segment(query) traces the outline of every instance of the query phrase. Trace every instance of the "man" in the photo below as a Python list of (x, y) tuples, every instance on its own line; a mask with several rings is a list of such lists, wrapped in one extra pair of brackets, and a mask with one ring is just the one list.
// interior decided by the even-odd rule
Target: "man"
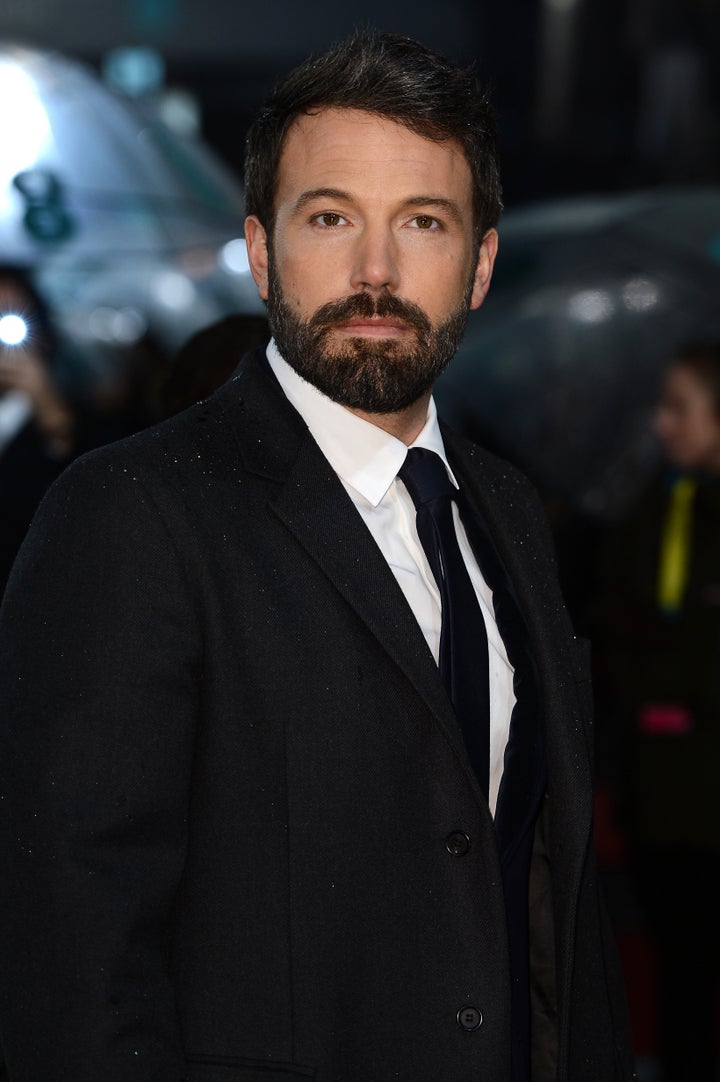
[(585, 659), (561, 607), (542, 517), (528, 485), (513, 470), (438, 427), (430, 388), (458, 345), (468, 310), (482, 304), (493, 270), (499, 197), (490, 115), (471, 77), (408, 39), (363, 34), (295, 71), (277, 91), (250, 134), (247, 162), (247, 253), (275, 335), (270, 347), (245, 358), (233, 380), (205, 403), (130, 441), (81, 460), (47, 498), (15, 569), (3, 619), (4, 956), (1, 1030), (13, 1082), (275, 1082), (312, 1078), (322, 1082), (528, 1082), (630, 1079), (631, 1065), (619, 979), (598, 894), (591, 847), (590, 708)]

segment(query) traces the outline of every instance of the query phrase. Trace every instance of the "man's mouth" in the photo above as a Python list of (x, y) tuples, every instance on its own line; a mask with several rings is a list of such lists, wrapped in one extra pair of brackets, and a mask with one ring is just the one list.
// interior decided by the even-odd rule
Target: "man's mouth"
[(333, 330), (349, 337), (401, 338), (412, 332), (411, 328), (404, 322), (396, 318), (374, 316), (370, 317), (364, 316), (358, 316), (340, 321), (333, 326)]

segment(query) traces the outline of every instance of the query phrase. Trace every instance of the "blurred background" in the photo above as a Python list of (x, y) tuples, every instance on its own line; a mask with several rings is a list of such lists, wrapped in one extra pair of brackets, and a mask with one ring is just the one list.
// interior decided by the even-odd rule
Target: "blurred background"
[[(646, 426), (660, 371), (674, 342), (719, 332), (716, 293), (720, 276), (720, 0), (519, 0), (512, 4), (458, 0), (441, 4), (390, 0), (363, 5), (362, 24), (413, 34), (459, 61), (474, 64), (497, 101), (507, 207), (496, 280), (487, 306), (471, 320), (466, 347), (439, 389), (445, 411), (454, 423), (520, 462), (558, 507), (605, 520), (621, 514), (643, 484), (656, 452)], [(167, 360), (192, 332), (233, 310), (262, 314), (247, 269), (242, 238), (242, 173), (244, 132), (273, 81), (310, 51), (322, 49), (358, 24), (358, 16), (323, 2), (239, 4), (221, 0), (125, 0), (99, 6), (82, 0), (4, 0), (0, 22), (0, 261), (36, 267), (64, 344), (55, 370), (70, 394), (98, 406), (152, 419), (157, 382)]]
[[(264, 337), (263, 311), (248, 271), (243, 238), (242, 166), (245, 131), (268, 90), (295, 63), (361, 25), (410, 34), (476, 71), (492, 91), (499, 119), (506, 203), (495, 282), (485, 306), (471, 317), (464, 346), (437, 389), (443, 412), (458, 428), (520, 464), (542, 491), (555, 530), (564, 588), (579, 631), (592, 632), (606, 536), (626, 517), (660, 465), (661, 452), (651, 423), (663, 373), (673, 353), (689, 340), (720, 340), (720, 0), (381, 0), (367, 0), (360, 11), (325, 2), (198, 0), (3, 0), (0, 16), (0, 302), (4, 281), (10, 297), (0, 315), (20, 315), (21, 323), (0, 323), (0, 499), (16, 501), (18, 525), (54, 475), (80, 451), (150, 423), (205, 393), (231, 370), (244, 346)], [(643, 1079), (657, 1077), (658, 1007), (653, 989), (657, 962), (626, 873), (627, 846), (604, 811), (599, 817), (603, 860), (626, 973)], [(35, 442), (14, 459), (13, 445), (27, 428)], [(222, 334), (192, 338), (222, 320)], [(600, 761), (613, 758), (600, 730)]]

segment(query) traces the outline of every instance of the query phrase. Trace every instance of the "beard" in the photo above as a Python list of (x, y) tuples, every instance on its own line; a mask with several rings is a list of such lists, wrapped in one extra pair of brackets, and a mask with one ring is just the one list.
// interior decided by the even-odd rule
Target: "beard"
[[(300, 376), (334, 401), (346, 407), (369, 413), (388, 414), (405, 410), (430, 390), (457, 350), (467, 322), (474, 277), (473, 273), (462, 301), (444, 321), (433, 325), (420, 306), (385, 292), (376, 297), (365, 292), (327, 303), (306, 320), (299, 318), (285, 298), (272, 258), (269, 265), (268, 298), (267, 303), (270, 328), (281, 355)], [(412, 340), (351, 338), (339, 345), (330, 340), (335, 327), (352, 318), (373, 316), (400, 320), (415, 333)]]

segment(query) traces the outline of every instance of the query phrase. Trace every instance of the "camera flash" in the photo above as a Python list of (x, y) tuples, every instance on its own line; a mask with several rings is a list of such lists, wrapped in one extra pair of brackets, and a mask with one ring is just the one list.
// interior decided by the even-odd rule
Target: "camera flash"
[(27, 324), (23, 318), (16, 314), (6, 314), (0, 318), (0, 342), (7, 346), (15, 346), (19, 345), (26, 339), (28, 332), (28, 328)]

